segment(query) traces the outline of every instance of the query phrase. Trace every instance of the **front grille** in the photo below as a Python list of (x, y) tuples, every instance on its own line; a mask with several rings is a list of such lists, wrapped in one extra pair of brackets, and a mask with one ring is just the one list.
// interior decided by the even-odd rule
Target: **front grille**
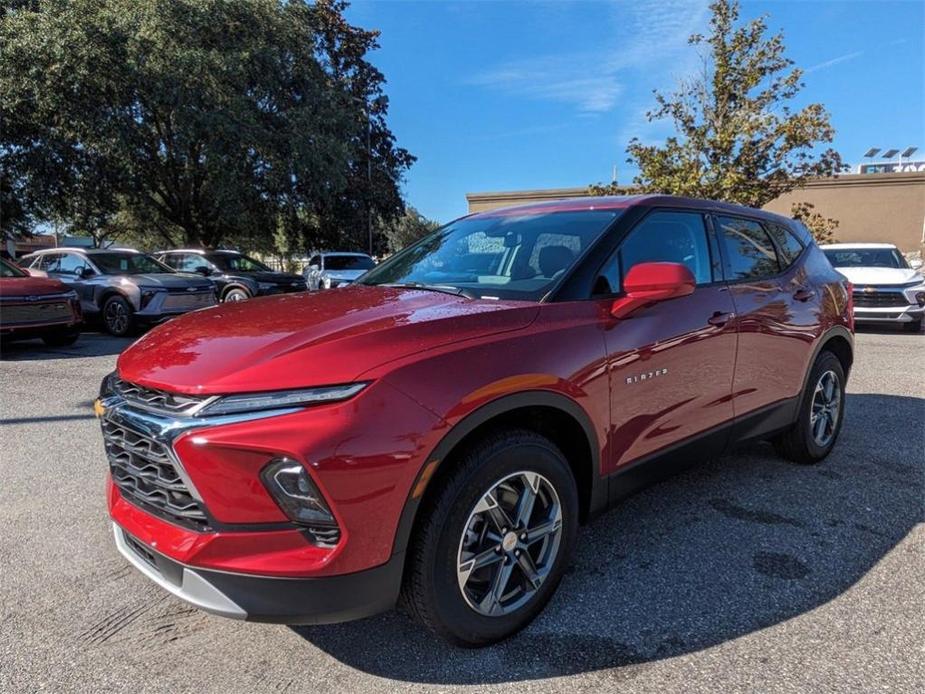
[(163, 308), (166, 310), (186, 309), (191, 310), (212, 306), (216, 303), (214, 292), (211, 290), (192, 293), (171, 293), (164, 299)]
[(61, 301), (57, 302), (13, 304), (0, 306), (0, 322), (7, 324), (33, 324), (69, 321), (73, 320), (73, 311), (67, 302)]
[(888, 291), (877, 291), (873, 292), (853, 292), (853, 299), (855, 307), (870, 308), (876, 308), (906, 306), (910, 304), (906, 297), (900, 292)]
[(208, 520), (202, 508), (184, 482), (165, 445), (125, 426), (103, 418), (101, 422), (105, 446), (113, 481), (125, 499), (141, 508), (165, 519), (188, 528), (201, 531), (208, 529)]
[(190, 415), (209, 398), (185, 395), (144, 387), (118, 379), (113, 382), (113, 390), (128, 402), (142, 408), (170, 415)]

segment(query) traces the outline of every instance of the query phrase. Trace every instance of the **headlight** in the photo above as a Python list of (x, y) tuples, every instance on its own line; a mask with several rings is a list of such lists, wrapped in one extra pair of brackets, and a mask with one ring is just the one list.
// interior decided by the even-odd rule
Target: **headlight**
[(258, 393), (223, 396), (199, 411), (197, 416), (212, 416), (293, 407), (339, 401), (352, 397), (366, 387), (367, 383), (355, 383), (345, 385), (329, 386), (307, 389)]
[[(294, 522), (311, 526), (318, 525), (328, 528), (337, 528), (335, 519), (323, 497), (306, 470), (299, 462), (286, 458), (277, 458), (269, 463), (260, 473), (264, 485), (285, 514)], [(336, 535), (332, 539), (336, 540)]]

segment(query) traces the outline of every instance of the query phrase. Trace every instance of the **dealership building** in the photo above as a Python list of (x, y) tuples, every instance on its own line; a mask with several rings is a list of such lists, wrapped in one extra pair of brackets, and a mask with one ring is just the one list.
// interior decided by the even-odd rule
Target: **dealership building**
[[(902, 165), (888, 164), (872, 164), (859, 166), (856, 173), (812, 180), (805, 187), (783, 195), (767, 204), (764, 209), (789, 217), (792, 202), (810, 202), (820, 214), (839, 221), (836, 236), (836, 242), (880, 242), (893, 243), (906, 253), (925, 250), (925, 162), (908, 162)], [(470, 213), (506, 206), (587, 196), (587, 187), (499, 192), (471, 193), (466, 195)]]

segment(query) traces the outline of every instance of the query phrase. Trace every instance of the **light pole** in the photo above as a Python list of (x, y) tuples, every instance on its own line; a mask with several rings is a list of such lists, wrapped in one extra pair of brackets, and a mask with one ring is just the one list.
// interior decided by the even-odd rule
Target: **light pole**
[[(373, 236), (372, 213), (372, 158), (371, 135), (372, 131), (371, 118), (371, 105), (366, 99), (351, 95), (349, 98), (357, 103), (361, 104), (366, 120), (367, 187), (365, 198), (368, 244), (368, 254), (373, 257)], [(380, 105), (382, 97), (377, 97), (373, 100), (373, 104)]]

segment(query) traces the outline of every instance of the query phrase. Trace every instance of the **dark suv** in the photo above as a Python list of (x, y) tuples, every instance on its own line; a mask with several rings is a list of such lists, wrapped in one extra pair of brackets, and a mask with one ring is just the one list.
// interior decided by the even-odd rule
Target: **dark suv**
[(197, 275), (178, 273), (148, 255), (131, 250), (57, 248), (41, 251), (25, 257), (22, 262), (32, 269), (42, 270), (77, 292), (84, 313), (88, 318), (101, 317), (106, 330), (114, 336), (127, 336), (139, 325), (156, 323), (189, 311), (215, 305), (215, 288), (211, 281)]
[(127, 560), (168, 592), (206, 610), (238, 619), (298, 623), (354, 619), (388, 609), (400, 598), (420, 623), (457, 644), (482, 645), (506, 637), (538, 615), (568, 568), (579, 526), (652, 479), (749, 439), (770, 439), (783, 457), (802, 464), (820, 463), (834, 447), (845, 417), (845, 390), (853, 355), (851, 291), (801, 224), (767, 212), (727, 204), (661, 196), (580, 199), (486, 212), (459, 219), (396, 254), (346, 288), (216, 307), (205, 320), (182, 316), (124, 351), (96, 402), (109, 461), (108, 499), (116, 544)]
[(306, 291), (306, 282), (300, 275), (274, 271), (258, 261), (236, 251), (224, 250), (207, 251), (206, 250), (183, 250), (163, 251), (158, 254), (160, 260), (175, 269), (182, 271), (200, 273), (215, 282), (220, 301), (225, 302), (243, 301), (252, 297)]

